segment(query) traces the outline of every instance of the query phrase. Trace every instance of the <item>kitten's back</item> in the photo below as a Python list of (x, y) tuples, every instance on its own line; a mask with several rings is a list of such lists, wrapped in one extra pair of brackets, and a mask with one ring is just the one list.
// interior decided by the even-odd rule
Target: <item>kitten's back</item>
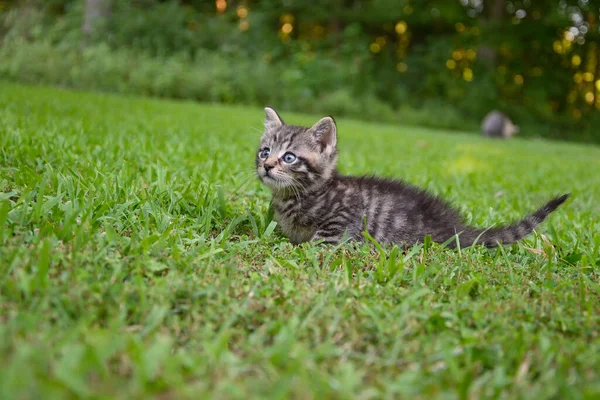
[(457, 211), (446, 201), (418, 187), (400, 180), (395, 180), (371, 176), (353, 177), (337, 176), (344, 186), (355, 192), (358, 200), (350, 203), (356, 208), (350, 211), (355, 214), (365, 216), (369, 234), (381, 243), (416, 243), (426, 235), (431, 235), (434, 241), (442, 242), (455, 234), (457, 227), (462, 227), (462, 219)]
[[(434, 242), (443, 243), (455, 236), (459, 239), (451, 241), (449, 247), (461, 246), (466, 247), (476, 244), (492, 247), (516, 242), (532, 232), (547, 216), (568, 199), (569, 195), (563, 195), (552, 199), (533, 213), (512, 224), (484, 229), (466, 225), (458, 211), (450, 204), (441, 198), (413, 185), (401, 181), (367, 176), (359, 177), (348, 177), (338, 176), (337, 179), (344, 184), (337, 190), (346, 191), (350, 188), (350, 197), (354, 198), (348, 211), (356, 215), (366, 217), (367, 230), (371, 236), (381, 243), (401, 243), (410, 244), (420, 242), (429, 234)], [(361, 227), (359, 221), (355, 220), (354, 232)]]

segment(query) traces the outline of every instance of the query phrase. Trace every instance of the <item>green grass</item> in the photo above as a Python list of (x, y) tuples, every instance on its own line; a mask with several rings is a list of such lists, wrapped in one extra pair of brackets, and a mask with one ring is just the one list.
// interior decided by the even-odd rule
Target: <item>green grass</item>
[[(344, 247), (292, 246), (278, 231), (269, 212), (269, 194), (251, 174), (263, 117), (263, 110), (130, 98), (15, 85), (0, 82), (0, 399), (101, 398), (475, 398), (597, 398), (600, 394), (600, 203), (600, 151), (597, 147), (526, 140), (490, 141), (468, 133), (460, 134), (342, 120), (338, 123), (342, 172), (400, 177), (452, 200), (474, 225), (501, 223), (527, 214), (557, 192), (574, 194), (538, 231), (519, 244), (496, 250), (473, 248), (454, 252), (435, 245), (417, 246), (405, 253), (368, 246)], [(282, 115), (287, 122), (310, 124), (320, 116)]]

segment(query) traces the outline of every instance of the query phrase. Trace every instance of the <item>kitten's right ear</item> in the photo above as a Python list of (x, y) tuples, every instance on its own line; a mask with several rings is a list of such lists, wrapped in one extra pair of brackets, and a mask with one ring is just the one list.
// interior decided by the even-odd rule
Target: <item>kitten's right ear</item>
[(321, 146), (322, 150), (330, 150), (335, 149), (337, 141), (337, 130), (335, 120), (331, 117), (325, 117), (320, 120), (314, 125), (309, 130), (314, 138)]
[(265, 127), (267, 131), (279, 128), (280, 127), (285, 123), (283, 121), (274, 109), (269, 107), (265, 107), (264, 109), (266, 114), (266, 117), (264, 123)]

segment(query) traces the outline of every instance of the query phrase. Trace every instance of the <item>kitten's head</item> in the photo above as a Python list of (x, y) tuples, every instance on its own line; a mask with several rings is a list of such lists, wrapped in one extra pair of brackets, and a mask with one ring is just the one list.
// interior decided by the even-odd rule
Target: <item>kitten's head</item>
[(323, 118), (310, 128), (290, 125), (286, 125), (274, 109), (266, 107), (265, 131), (256, 156), (256, 166), (259, 179), (273, 190), (278, 191), (287, 189), (301, 192), (324, 184), (332, 177), (335, 172), (337, 161), (337, 149), (336, 145), (337, 133), (335, 121), (330, 117)]

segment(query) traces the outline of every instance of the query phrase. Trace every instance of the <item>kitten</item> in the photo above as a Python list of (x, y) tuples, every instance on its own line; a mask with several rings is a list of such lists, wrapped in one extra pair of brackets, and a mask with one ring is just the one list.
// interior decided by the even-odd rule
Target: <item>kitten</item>
[(481, 128), (483, 137), (484, 136), (495, 138), (503, 138), (507, 139), (518, 133), (520, 130), (518, 126), (514, 125), (510, 119), (504, 114), (498, 111), (494, 110), (487, 114), (482, 122)]
[[(405, 182), (369, 177), (351, 177), (340, 175), (336, 169), (338, 154), (336, 145), (337, 129), (333, 118), (325, 117), (309, 128), (285, 124), (274, 109), (267, 107), (264, 133), (256, 157), (256, 166), (259, 179), (271, 189), (276, 218), (286, 236), (295, 244), (310, 241), (321, 241), (333, 245), (344, 239), (362, 241), (365, 224), (369, 234), (380, 243), (394, 243), (402, 245), (410, 245), (422, 241), (426, 235), (431, 235), (433, 241), (443, 243), (457, 234), (460, 247), (466, 247), (477, 243), (490, 247), (515, 242), (528, 234), (570, 196), (563, 195), (552, 200), (532, 214), (510, 226), (482, 229), (464, 225), (458, 212), (441, 199)], [(454, 247), (458, 244), (453, 239), (448, 246)]]

